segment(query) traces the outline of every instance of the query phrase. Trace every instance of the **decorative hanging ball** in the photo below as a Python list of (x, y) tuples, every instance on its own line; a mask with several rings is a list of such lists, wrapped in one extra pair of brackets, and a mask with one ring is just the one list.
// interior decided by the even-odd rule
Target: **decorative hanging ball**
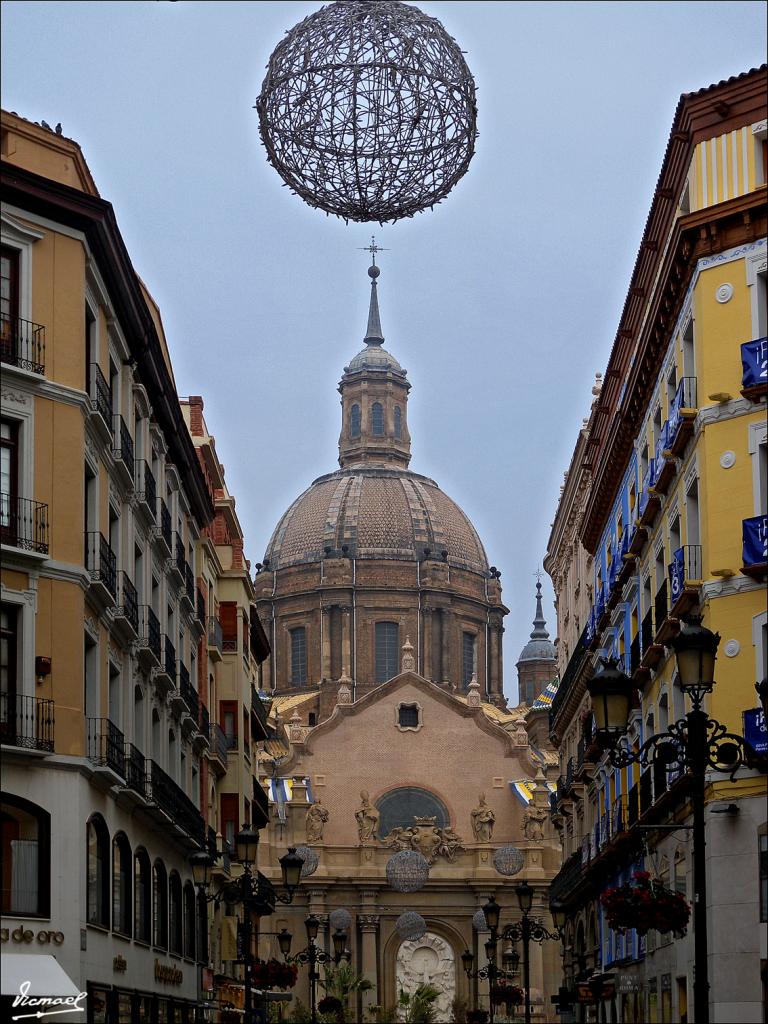
[(477, 128), (475, 83), (460, 48), (438, 20), (399, 0), (341, 0), (319, 9), (292, 28), (273, 51), (256, 105), (261, 136), (269, 161), (289, 188), (308, 204), (349, 221), (383, 223), (409, 217), (443, 200), (466, 172), (474, 152)]
[(350, 912), (344, 908), (338, 908), (329, 913), (329, 924), (332, 930), (340, 930), (348, 932), (352, 922), (352, 918)]
[(311, 876), (316, 871), (319, 864), (319, 857), (317, 853), (308, 846), (300, 846), (296, 848), (296, 855), (302, 858), (304, 862), (302, 867), (300, 876), (302, 879)]
[(403, 941), (421, 939), (426, 933), (426, 923), (423, 917), (415, 911), (406, 911), (398, 917), (395, 923), (395, 928), (398, 934)]
[(399, 892), (413, 892), (422, 888), (429, 878), (429, 864), (425, 857), (417, 851), (411, 850), (402, 850), (390, 857), (386, 865), (386, 875), (389, 886)]
[(499, 874), (506, 876), (513, 876), (521, 871), (524, 863), (524, 857), (521, 851), (517, 848), (511, 845), (506, 845), (496, 850), (493, 857), (494, 866)]
[(489, 931), (485, 915), (481, 907), (473, 914), (472, 922), (473, 928), (479, 933), (484, 933)]

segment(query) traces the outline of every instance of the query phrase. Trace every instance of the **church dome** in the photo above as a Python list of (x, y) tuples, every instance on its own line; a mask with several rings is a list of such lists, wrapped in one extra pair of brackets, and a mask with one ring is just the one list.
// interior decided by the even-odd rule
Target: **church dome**
[(463, 510), (429, 478), (406, 470), (368, 465), (355, 465), (319, 477), (296, 500), (281, 518), (268, 545), (264, 563), (271, 569), (318, 561), (328, 557), (345, 557), (421, 561), (426, 557), (447, 562), (452, 566), (488, 574), (488, 561), (481, 540)]
[(518, 659), (518, 664), (525, 662), (538, 662), (555, 661), (556, 657), (554, 645), (549, 638), (549, 633), (546, 628), (546, 622), (543, 615), (542, 605), (541, 584), (537, 581), (536, 613), (533, 623), (534, 628)]

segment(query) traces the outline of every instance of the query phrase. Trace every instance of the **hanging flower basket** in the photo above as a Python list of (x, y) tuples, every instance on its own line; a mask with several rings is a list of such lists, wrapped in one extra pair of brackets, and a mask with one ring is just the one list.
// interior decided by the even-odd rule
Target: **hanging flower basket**
[(610, 927), (614, 930), (623, 932), (634, 928), (642, 936), (652, 929), (665, 933), (670, 931), (680, 935), (685, 933), (692, 909), (682, 895), (663, 886), (658, 880), (652, 879), (649, 872), (634, 872), (632, 883), (606, 890), (600, 897)]
[(295, 987), (298, 971), (296, 964), (283, 963), (275, 959), (271, 959), (267, 961), (257, 960), (252, 964), (252, 981), (256, 987), (264, 989), (281, 988), (285, 989)]
[(322, 1014), (335, 1015), (338, 1021), (343, 1022), (344, 1016), (344, 1005), (340, 999), (331, 995), (325, 995), (319, 1002), (317, 1006), (318, 1011)]
[(504, 983), (496, 983), (491, 987), (490, 992), (491, 1003), (496, 1006), (505, 1005), (507, 1008), (507, 1014), (511, 1013), (511, 1007), (522, 1005), (524, 998), (524, 994), (523, 989), (518, 986)]

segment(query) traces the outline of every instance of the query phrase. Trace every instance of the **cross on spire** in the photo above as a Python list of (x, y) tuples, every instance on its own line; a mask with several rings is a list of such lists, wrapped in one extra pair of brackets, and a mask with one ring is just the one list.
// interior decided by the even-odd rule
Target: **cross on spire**
[(382, 247), (376, 245), (375, 236), (371, 236), (371, 244), (367, 247), (359, 247), (361, 251), (365, 251), (371, 253), (372, 265), (376, 267), (376, 254), (381, 251), (390, 251)]
[(533, 575), (537, 580), (540, 585), (543, 576), (542, 572), (540, 568), (537, 568)]

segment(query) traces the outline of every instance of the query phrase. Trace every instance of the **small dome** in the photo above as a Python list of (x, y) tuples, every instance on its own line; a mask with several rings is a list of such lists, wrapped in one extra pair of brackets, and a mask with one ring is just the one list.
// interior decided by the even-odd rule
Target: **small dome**
[(371, 344), (355, 356), (344, 369), (344, 375), (363, 370), (377, 370), (388, 371), (405, 376), (406, 372), (392, 355), (380, 345)]
[(530, 635), (530, 639), (523, 649), (517, 663), (533, 661), (555, 661), (556, 657), (554, 645), (550, 640), (542, 610), (541, 584), (539, 579), (537, 583), (536, 608), (536, 613), (533, 623), (534, 629)]

